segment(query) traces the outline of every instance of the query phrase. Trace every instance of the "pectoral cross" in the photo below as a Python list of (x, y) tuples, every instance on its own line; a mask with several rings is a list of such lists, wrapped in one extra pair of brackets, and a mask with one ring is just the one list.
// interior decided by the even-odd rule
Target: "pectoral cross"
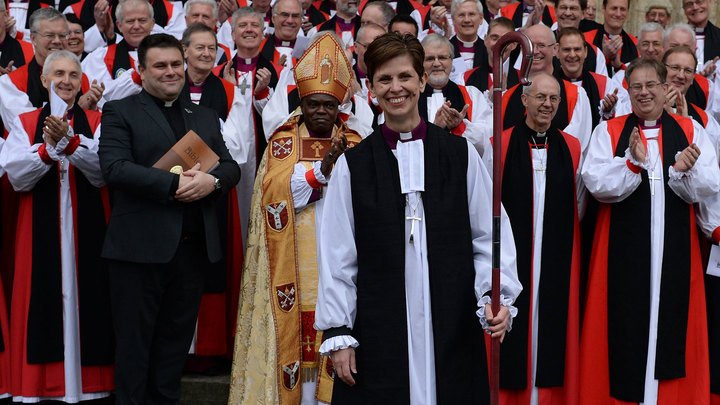
[(414, 244), (414, 230), (416, 221), (420, 221), (423, 219), (419, 217), (415, 217), (413, 213), (413, 216), (409, 216), (404, 219), (408, 220), (411, 220), (411, 229), (410, 233), (409, 242), (410, 244)]
[(64, 160), (65, 159), (61, 160), (59, 164), (60, 178), (62, 180), (64, 179), (64, 175), (67, 173), (67, 169), (66, 169), (64, 164)]
[(409, 197), (410, 196), (406, 195), (406, 201), (408, 205), (412, 211), (412, 215), (406, 216), (405, 220), (411, 220), (411, 228), (409, 240), (409, 244), (414, 244), (414, 230), (416, 222), (422, 221), (422, 218), (416, 216), (417, 205), (418, 207), (420, 200), (418, 197), (414, 206), (410, 205)]
[(654, 197), (655, 191), (655, 180), (662, 180), (662, 178), (654, 176), (654, 170), (653, 168), (650, 175), (647, 179), (651, 181), (651, 195), (653, 195)]
[(247, 77), (244, 77), (242, 83), (237, 86), (241, 89), (241, 94), (244, 95), (245, 95), (246, 90), (251, 87), (247, 82)]
[(320, 150), (324, 148), (324, 147), (319, 141), (315, 141), (311, 146), (311, 147), (315, 152), (315, 157), (318, 158), (320, 157)]

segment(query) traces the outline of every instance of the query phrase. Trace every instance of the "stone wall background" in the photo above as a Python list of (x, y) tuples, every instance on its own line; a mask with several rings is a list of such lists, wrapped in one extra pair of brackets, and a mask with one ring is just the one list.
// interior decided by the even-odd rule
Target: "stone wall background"
[[(630, 0), (630, 11), (625, 26), (625, 30), (629, 33), (636, 36), (640, 28), (645, 22), (645, 16), (647, 4), (653, 0)], [(681, 7), (681, 0), (669, 0), (673, 7), (671, 14), (673, 24), (677, 22), (688, 22)], [(710, 0), (711, 13), (710, 14), (710, 21), (715, 24), (720, 21), (720, 6), (717, 5), (718, 0)], [(596, 0), (597, 10), (596, 19), (599, 23), (603, 23), (602, 4), (602, 0)]]

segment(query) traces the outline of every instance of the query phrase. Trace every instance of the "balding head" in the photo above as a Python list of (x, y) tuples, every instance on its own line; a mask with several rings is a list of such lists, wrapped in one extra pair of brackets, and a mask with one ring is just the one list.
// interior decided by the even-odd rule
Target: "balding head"
[(551, 74), (553, 70), (553, 58), (557, 53), (557, 44), (554, 36), (550, 28), (540, 23), (529, 28), (524, 32), (533, 44), (533, 61), (530, 73), (543, 72)]

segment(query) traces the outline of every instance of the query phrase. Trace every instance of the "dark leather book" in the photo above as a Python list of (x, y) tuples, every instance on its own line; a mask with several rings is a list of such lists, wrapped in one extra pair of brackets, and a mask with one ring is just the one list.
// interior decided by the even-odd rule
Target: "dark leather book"
[(201, 164), (200, 170), (204, 172), (209, 172), (214, 169), (219, 165), (219, 156), (193, 131), (191, 130), (181, 139), (164, 155), (153, 165), (153, 167), (179, 174), (186, 170), (190, 169), (197, 163)]

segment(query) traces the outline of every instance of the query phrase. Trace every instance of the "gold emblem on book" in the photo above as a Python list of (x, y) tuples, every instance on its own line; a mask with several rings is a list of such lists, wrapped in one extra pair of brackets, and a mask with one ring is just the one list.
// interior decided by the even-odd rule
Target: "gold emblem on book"
[(183, 169), (182, 166), (178, 165), (174, 165), (170, 170), (171, 173), (175, 174), (180, 175), (183, 173)]

